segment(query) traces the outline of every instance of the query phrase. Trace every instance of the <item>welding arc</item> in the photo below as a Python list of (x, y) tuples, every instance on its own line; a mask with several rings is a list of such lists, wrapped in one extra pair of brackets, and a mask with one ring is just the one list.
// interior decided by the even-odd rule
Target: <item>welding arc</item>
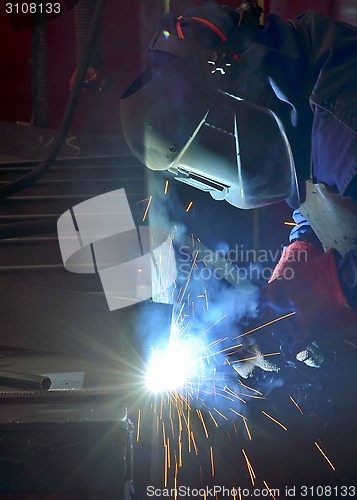
[(38, 164), (32, 171), (0, 188), (0, 198), (4, 198), (17, 192), (31, 185), (39, 179), (50, 167), (60, 152), (62, 148), (70, 128), (80, 95), (83, 84), (91, 58), (98, 31), (99, 29), (106, 0), (97, 0), (92, 16), (89, 28), (87, 43), (78, 67), (74, 84), (59, 130), (52, 147), (47, 157)]

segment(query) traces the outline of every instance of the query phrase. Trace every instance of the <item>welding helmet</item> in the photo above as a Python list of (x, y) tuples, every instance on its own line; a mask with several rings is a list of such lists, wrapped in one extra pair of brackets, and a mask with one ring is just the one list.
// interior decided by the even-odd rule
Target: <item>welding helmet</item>
[(216, 87), (210, 78), (211, 68), (204, 54), (196, 52), (189, 56), (180, 58), (156, 73), (150, 68), (130, 86), (121, 99), (121, 116), (123, 132), (127, 142), (134, 155), (150, 169), (170, 172), (176, 180), (210, 193), (215, 200), (225, 200), (233, 206), (244, 209), (254, 208), (286, 200), (291, 207), (297, 208), (300, 204), (294, 161), (290, 146), (282, 124), (277, 115), (267, 108), (252, 103)]

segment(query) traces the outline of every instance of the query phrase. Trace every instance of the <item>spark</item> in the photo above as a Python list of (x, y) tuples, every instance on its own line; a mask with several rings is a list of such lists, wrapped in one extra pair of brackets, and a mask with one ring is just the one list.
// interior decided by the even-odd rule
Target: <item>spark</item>
[(297, 226), (297, 224), (293, 222), (291, 222), (285, 221), (284, 224), (286, 225), (293, 226)]
[(251, 330), (237, 336), (232, 339), (233, 340), (235, 340), (239, 338), (252, 333), (269, 325), (296, 314), (294, 310), (293, 312), (287, 314), (275, 319), (270, 321)]
[(190, 407), (188, 404), (187, 413), (187, 424), (188, 442), (188, 451), (190, 454), (191, 450), (191, 442), (190, 435), (191, 437), (190, 424)]
[(181, 435), (179, 435), (178, 437), (178, 441), (179, 457), (179, 467), (182, 467), (182, 444)]
[(226, 317), (226, 314), (223, 315), (223, 316), (214, 323), (205, 331), (201, 334), (199, 338), (203, 336), (212, 328)]
[(273, 353), (261, 354), (260, 354), (256, 356), (251, 357), (238, 360), (236, 360), (229, 363), (231, 364), (238, 363), (246, 361), (249, 361), (261, 358), (262, 357), (267, 357), (272, 356), (279, 355), (282, 353), (278, 352)]
[(150, 205), (152, 200), (152, 196), (150, 196), (146, 209), (144, 215), (142, 219), (142, 221), (145, 221)]
[(218, 427), (218, 423), (217, 422), (214, 418), (211, 412), (209, 410), (208, 412), (216, 427)]
[(195, 440), (193, 431), (191, 431), (191, 437), (195, 451), (195, 454), (198, 455), (198, 451), (197, 446)]
[(211, 465), (212, 476), (214, 477), (215, 475), (214, 462), (213, 453), (213, 449), (214, 448), (210, 447), (210, 451)]
[(303, 416), (303, 412), (295, 400), (290, 396), (290, 399), (300, 412)]
[(208, 432), (203, 418), (202, 414), (200, 410), (196, 410), (197, 413), (202, 423), (207, 440), (209, 436), (208, 437)]
[(167, 179), (165, 182), (164, 195), (166, 195), (168, 191), (169, 182)]
[(250, 387), (245, 384), (239, 379), (238, 381), (240, 385), (247, 389), (252, 391), (256, 393), (261, 396), (263, 396), (263, 394), (259, 391), (255, 389)]
[(177, 475), (175, 475), (174, 480), (174, 500), (177, 500)]
[(166, 446), (166, 437), (165, 428), (165, 424), (166, 423), (162, 422), (162, 426), (163, 438), (163, 444), (165, 448)]
[(271, 416), (269, 414), (262, 410), (262, 413), (277, 424), (278, 425), (284, 429), (286, 431), (288, 430), (285, 426)]
[(164, 462), (164, 486), (166, 489), (167, 485), (167, 479), (168, 473), (167, 462), (168, 458), (167, 451), (167, 446), (164, 446), (164, 455), (165, 453)]
[(163, 397), (161, 397), (160, 410), (160, 420), (162, 420), (163, 410)]
[(191, 203), (190, 201), (186, 209), (186, 213), (187, 211), (188, 213), (191, 208), (193, 204), (192, 200)]
[(170, 447), (170, 439), (171, 438), (167, 437), (167, 444), (168, 456), (167, 454), (168, 458), (168, 468), (171, 468), (171, 464)]
[(241, 395), (249, 398), (262, 400), (266, 400), (266, 398), (262, 396), (251, 395), (242, 393), (240, 393)]
[[(222, 342), (228, 339), (228, 337), (224, 337), (226, 338), (221, 338), (213, 341), (209, 344), (204, 347), (207, 349), (208, 349), (212, 347), (218, 343)], [(220, 352), (216, 353), (217, 354), (223, 351), (218, 351)], [(212, 356), (210, 355), (206, 357)]]
[[(221, 350), (211, 354), (210, 354), (204, 357), (206, 358), (210, 357), (220, 354), (240, 346), (241, 348), (242, 344), (237, 344), (237, 345), (225, 348)], [(226, 339), (219, 339), (218, 341), (212, 342), (209, 346), (208, 344), (207, 348), (211, 347), (218, 342), (220, 342), (225, 340), (229, 337), (224, 338)], [(236, 353), (234, 352), (230, 353), (227, 353), (227, 356)]]
[(269, 491), (270, 496), (274, 499), (272, 500), (276, 500), (271, 491), (268, 485), (264, 479), (263, 482), (263, 483), (268, 491)]
[(333, 464), (332, 463), (321, 448), (317, 442), (314, 442), (314, 443), (323, 456), (329, 464), (334, 471), (336, 470)]
[(182, 294), (180, 302), (182, 302), (183, 298), (185, 295), (190, 279), (192, 272), (193, 269), (199, 252), (197, 251), (195, 254), (193, 261), (193, 263), (190, 270), (188, 277), (186, 281), (185, 287)]
[(247, 418), (243, 415), (234, 410), (235, 409), (230, 408), (231, 411), (239, 416), (243, 419), (245, 419)]
[(220, 412), (215, 408), (213, 408), (220, 416), (226, 420), (228, 420), (227, 417)]
[(229, 394), (232, 394), (235, 398), (239, 400), (245, 404), (246, 404), (246, 401), (239, 396), (235, 393), (228, 387), (226, 388), (229, 392)]
[(138, 412), (138, 416), (137, 429), (137, 434), (136, 438), (137, 442), (139, 441), (140, 433), (140, 423), (141, 415), (141, 411), (139, 408)]
[(251, 465), (247, 455), (244, 449), (242, 449), (242, 452), (246, 461), (247, 466), (249, 474), (250, 474), (251, 481), (253, 486), (254, 486), (256, 477), (255, 473)]
[(248, 435), (249, 440), (252, 440), (252, 437), (247, 423), (247, 419), (245, 417), (243, 420), (246, 430), (246, 431)]
[(173, 439), (175, 439), (175, 434), (174, 429), (173, 418), (170, 418), (170, 419), (172, 434)]

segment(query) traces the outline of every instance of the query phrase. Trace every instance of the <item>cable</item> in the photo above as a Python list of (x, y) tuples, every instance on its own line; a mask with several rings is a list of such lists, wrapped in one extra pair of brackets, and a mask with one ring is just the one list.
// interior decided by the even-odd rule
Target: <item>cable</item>
[(93, 48), (100, 25), (105, 4), (105, 0), (97, 0), (90, 23), (88, 35), (87, 44), (78, 67), (74, 84), (59, 130), (54, 142), (51, 150), (46, 158), (38, 164), (34, 170), (0, 188), (0, 198), (4, 198), (17, 192), (31, 185), (43, 175), (50, 167), (58, 155), (62, 148), (70, 128), (77, 105), (91, 57)]

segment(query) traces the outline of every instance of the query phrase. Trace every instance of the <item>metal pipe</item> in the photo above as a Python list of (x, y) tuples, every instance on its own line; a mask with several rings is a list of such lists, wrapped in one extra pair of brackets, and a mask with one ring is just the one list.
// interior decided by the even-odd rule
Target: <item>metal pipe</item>
[(8, 371), (0, 370), (0, 384), (7, 386), (15, 387), (23, 389), (34, 389), (48, 391), (52, 385), (52, 381), (48, 376), (30, 374)]

